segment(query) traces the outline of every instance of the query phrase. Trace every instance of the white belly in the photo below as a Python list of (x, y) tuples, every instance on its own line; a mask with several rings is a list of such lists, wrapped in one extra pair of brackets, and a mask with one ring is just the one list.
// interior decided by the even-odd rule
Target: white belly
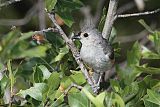
[(83, 47), (81, 48), (80, 55), (83, 61), (87, 64), (92, 68), (93, 68), (93, 70), (100, 72), (104, 72), (106, 71), (112, 66), (110, 61), (108, 57), (107, 58), (103, 51), (103, 49), (99, 47), (92, 46), (88, 48)]

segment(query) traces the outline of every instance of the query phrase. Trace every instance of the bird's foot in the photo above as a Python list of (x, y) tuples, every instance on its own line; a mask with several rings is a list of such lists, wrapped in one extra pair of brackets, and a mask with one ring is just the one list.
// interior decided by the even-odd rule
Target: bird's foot
[(93, 69), (89, 67), (87, 67), (89, 75), (92, 76), (93, 74)]
[(80, 54), (76, 54), (75, 57), (76, 60), (81, 60)]

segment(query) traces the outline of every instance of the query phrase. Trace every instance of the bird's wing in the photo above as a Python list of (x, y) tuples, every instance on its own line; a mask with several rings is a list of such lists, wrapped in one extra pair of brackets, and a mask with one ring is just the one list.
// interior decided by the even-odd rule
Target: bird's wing
[(105, 55), (109, 55), (109, 57), (112, 61), (114, 58), (114, 51), (111, 45), (107, 40), (103, 38), (102, 43), (102, 47)]

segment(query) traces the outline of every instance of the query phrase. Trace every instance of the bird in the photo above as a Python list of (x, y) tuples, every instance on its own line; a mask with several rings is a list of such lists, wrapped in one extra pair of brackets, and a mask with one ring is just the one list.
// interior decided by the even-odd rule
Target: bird
[(79, 40), (81, 43), (80, 53), (80, 57), (83, 61), (86, 64), (93, 69), (93, 73), (92, 77), (93, 81), (97, 87), (98, 86), (99, 86), (102, 79), (102, 75), (106, 72), (110, 70), (114, 63), (115, 58), (114, 57), (114, 51), (112, 47), (110, 42), (107, 39), (103, 38), (102, 33), (96, 29), (96, 28), (93, 22), (90, 19), (88, 22), (88, 20), (84, 22), (85, 24), (86, 25), (81, 25), (81, 31), (77, 34), (75, 34), (72, 38), (72, 40)]

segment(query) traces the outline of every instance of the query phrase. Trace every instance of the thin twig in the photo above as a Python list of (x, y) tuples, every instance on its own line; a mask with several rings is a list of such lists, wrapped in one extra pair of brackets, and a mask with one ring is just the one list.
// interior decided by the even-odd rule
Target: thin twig
[(109, 37), (111, 33), (112, 27), (115, 20), (114, 19), (114, 18), (116, 14), (118, 3), (119, 0), (110, 0), (109, 5), (107, 16), (105, 22), (104, 28), (103, 29), (102, 34), (104, 38), (109, 39)]
[(130, 14), (118, 15), (116, 15), (114, 19), (118, 18), (122, 18), (133, 17), (139, 16), (148, 15), (154, 14), (160, 12), (160, 8), (157, 9), (152, 11), (143, 12)]
[(58, 32), (58, 29), (57, 28), (53, 28), (49, 27), (50, 28), (39, 30), (41, 31), (35, 31), (34, 30), (35, 34), (40, 33), (40, 34), (44, 32), (50, 32), (48, 31), (54, 32)]
[(32, 16), (34, 16), (37, 11), (37, 4), (33, 6), (27, 13), (23, 19), (0, 19), (0, 25), (11, 26), (19, 26), (23, 25), (27, 23), (31, 20)]
[(84, 65), (80, 58), (80, 56), (78, 50), (72, 40), (67, 37), (67, 36), (62, 29), (57, 23), (55, 19), (54, 14), (50, 13), (48, 13), (49, 18), (50, 18), (55, 26), (59, 31), (60, 34), (66, 43), (69, 47), (73, 55), (73, 56), (75, 59), (80, 68), (86, 79), (88, 83), (92, 88), (92, 89), (96, 94), (98, 89), (98, 88), (95, 87), (93, 82), (88, 73), (87, 70)]
[(22, 1), (23, 0), (10, 0), (8, 1), (7, 1), (3, 3), (0, 4), (0, 8), (5, 7), (3, 6), (7, 6), (14, 3)]
[(78, 85), (74, 83), (72, 83), (64, 92), (64, 93), (66, 96), (71, 89), (72, 88), (74, 87), (80, 90), (84, 87)]

